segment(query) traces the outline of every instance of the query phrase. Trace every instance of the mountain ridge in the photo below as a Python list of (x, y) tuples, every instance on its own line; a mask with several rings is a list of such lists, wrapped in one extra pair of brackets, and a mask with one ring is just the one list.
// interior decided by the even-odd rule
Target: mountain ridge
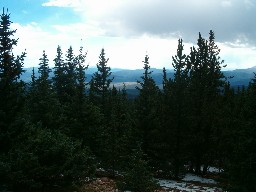
[[(136, 84), (137, 86), (137, 81), (139, 81), (141, 76), (143, 75), (144, 69), (128, 69), (115, 68), (111, 69), (112, 72), (111, 77), (114, 77), (113, 82), (114, 84), (118, 84), (127, 83), (129, 88), (131, 89), (135, 89)], [(254, 76), (254, 72), (256, 72), (256, 66), (253, 67), (245, 69), (243, 69), (227, 70), (223, 72), (226, 77), (233, 77), (228, 79), (232, 87), (244, 86), (248, 86), (249, 83)], [(154, 80), (155, 80), (156, 84), (160, 86), (161, 87), (163, 76), (163, 69), (151, 68), (152, 73), (151, 75)], [(31, 81), (32, 69), (34, 68), (30, 67), (32, 68), (23, 68), (26, 72), (21, 75), (21, 79), (25, 82), (29, 82)], [(92, 77), (93, 73), (97, 71), (97, 67), (89, 67), (86, 71), (86, 81), (90, 81), (91, 77)], [(174, 70), (172, 69), (167, 69), (167, 77), (169, 78), (173, 78), (174, 74)], [(35, 76), (38, 76), (38, 68), (35, 68)], [(50, 77), (52, 77), (53, 76), (53, 72), (51, 72)]]

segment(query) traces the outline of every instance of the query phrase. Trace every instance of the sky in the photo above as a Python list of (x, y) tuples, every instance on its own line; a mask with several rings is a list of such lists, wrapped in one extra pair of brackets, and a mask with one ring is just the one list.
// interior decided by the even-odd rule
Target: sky
[(248, 68), (256, 66), (256, 23), (254, 20), (256, 17), (256, 0), (251, 0), (133, 0), (0, 0), (0, 7), (8, 8), (12, 23), (12, 28), (17, 30), (14, 38), (19, 38), (18, 45), (14, 50), (15, 54), (19, 54), (26, 49), (27, 55), (24, 67), (37, 67), (44, 49), (50, 61), (49, 65), (53, 66), (53, 60), (56, 54), (57, 45), (60, 45), (64, 54), (65, 54), (70, 45), (77, 53), (81, 45), (87, 52), (87, 63), (91, 67), (96, 66), (101, 49), (105, 48), (106, 56), (109, 60), (108, 65), (113, 68), (138, 69), (142, 69), (145, 55), (149, 55), (149, 61), (151, 68), (172, 68), (172, 57), (176, 54), (179, 37), (183, 39), (185, 51), (188, 55), (190, 47), (196, 44), (199, 31), (206, 40), (211, 29), (215, 32), (216, 42), (218, 46), (221, 50), (220, 55), (227, 65), (226, 69), (231, 69)]

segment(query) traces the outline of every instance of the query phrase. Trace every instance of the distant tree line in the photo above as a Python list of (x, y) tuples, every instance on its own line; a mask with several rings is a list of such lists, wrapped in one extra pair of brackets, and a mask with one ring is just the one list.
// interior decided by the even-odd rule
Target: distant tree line
[[(179, 179), (187, 172), (192, 172), (199, 175), (206, 174), (209, 166), (215, 166), (222, 170), (219, 181), (227, 191), (256, 191), (256, 117), (256, 77), (249, 83), (248, 88), (231, 88), (227, 78), (223, 74), (224, 61), (220, 57), (220, 50), (216, 44), (214, 32), (210, 31), (208, 39), (203, 38), (200, 33), (196, 45), (190, 48), (190, 54), (184, 54), (182, 38), (178, 40), (177, 54), (172, 57), (172, 63), (175, 73), (173, 78), (168, 77), (164, 67), (163, 72), (163, 89), (159, 89), (152, 77), (148, 54), (144, 60), (144, 72), (138, 82), (139, 95), (134, 100), (127, 99), (125, 84), (121, 90), (112, 85), (111, 69), (108, 65), (108, 59), (103, 48), (100, 53), (96, 71), (90, 81), (86, 82), (86, 58), (87, 54), (81, 46), (79, 54), (75, 54), (72, 46), (63, 54), (61, 47), (57, 47), (53, 69), (49, 68), (49, 60), (44, 50), (39, 60), (38, 77), (34, 69), (29, 84), (20, 80), (21, 73), (26, 73), (23, 69), (26, 53), (15, 56), (12, 51), (19, 41), (13, 37), (16, 31), (11, 29), (10, 13), (3, 11), (0, 23), (0, 190), (23, 191), (46, 191), (56, 186), (66, 186), (82, 184), (86, 180), (94, 178), (99, 168), (103, 168), (108, 171), (110, 177), (116, 178), (119, 173), (123, 176), (117, 180), (119, 188), (134, 191), (153, 191), (157, 186), (153, 178), (159, 170), (163, 170), (161, 177)], [(49, 73), (53, 70), (54, 75), (51, 79)]]

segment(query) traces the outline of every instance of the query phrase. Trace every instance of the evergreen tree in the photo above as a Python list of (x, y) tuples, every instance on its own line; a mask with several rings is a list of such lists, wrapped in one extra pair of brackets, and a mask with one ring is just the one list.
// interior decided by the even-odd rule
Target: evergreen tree
[(22, 131), (22, 125), (23, 121), (20, 117), (23, 108), (24, 94), (24, 83), (20, 79), (21, 74), (24, 72), (23, 67), (25, 57), (27, 53), (23, 52), (21, 55), (15, 56), (13, 53), (13, 49), (17, 46), (18, 40), (13, 38), (17, 30), (12, 30), (10, 26), (11, 26), (10, 13), (4, 9), (0, 17), (0, 191), (4, 190), (9, 181), (7, 175), (11, 170), (10, 166), (10, 162), (8, 160), (8, 154), (15, 145), (18, 136)]
[[(105, 55), (105, 51), (103, 48), (99, 57), (99, 61), (97, 65), (98, 70), (94, 73), (90, 82), (89, 97), (92, 102), (101, 109), (101, 113), (102, 113), (104, 117), (102, 122), (103, 124), (96, 129), (95, 138), (99, 147), (97, 150), (98, 157), (103, 161), (103, 166), (111, 167), (113, 171), (115, 169), (120, 168), (120, 158), (114, 155), (120, 156), (123, 145), (117, 143), (124, 138), (124, 134), (126, 134), (127, 138), (131, 138), (128, 133), (128, 127), (126, 131), (127, 123), (121, 120), (122, 119), (117, 119), (115, 114), (117, 105), (123, 105), (121, 101), (120, 93), (115, 89), (117, 88), (110, 89), (110, 84), (114, 78), (111, 78), (111, 68), (107, 66), (108, 59), (106, 59)], [(120, 130), (122, 125), (124, 130)], [(114, 175), (114, 172), (111, 173)], [(124, 111), (125, 114), (125, 108)], [(117, 137), (120, 136), (120, 138)]]
[(163, 69), (163, 83), (162, 81), (163, 87), (163, 93), (167, 94), (169, 90), (170, 86), (170, 84), (169, 84), (171, 80), (167, 78), (167, 73), (165, 67)]
[(110, 78), (112, 71), (111, 73), (111, 68), (107, 66), (108, 58), (106, 59), (105, 55), (105, 51), (106, 50), (102, 49), (99, 57), (99, 61), (97, 65), (97, 69), (99, 69), (94, 73), (90, 82), (90, 93), (91, 99), (95, 104), (99, 104), (101, 105), (103, 110), (103, 114), (106, 114), (106, 101), (110, 85), (111, 81), (112, 83), (113, 78)]
[(59, 47), (58, 45), (56, 58), (54, 60), (55, 64), (54, 71), (54, 79), (53, 77), (54, 86), (57, 92), (59, 99), (62, 104), (71, 104), (75, 99), (78, 93), (78, 91), (82, 91), (82, 95), (85, 95), (85, 70), (89, 67), (84, 65), (87, 53), (83, 54), (83, 47), (80, 48), (78, 57), (75, 55), (71, 46), (70, 47), (67, 51), (65, 61), (64, 61), (62, 52), (60, 46)]
[(37, 125), (26, 123), (26, 130), (19, 136), (17, 145), (11, 149), (8, 158), (8, 162), (10, 165), (10, 171), (5, 175), (8, 179), (8, 183), (10, 191), (51, 191), (54, 187), (58, 186), (58, 188), (65, 187), (65, 188), (69, 187), (73, 184), (79, 184), (84, 179), (92, 177), (95, 171), (95, 162), (89, 149), (85, 147), (82, 147), (81, 142), (67, 136), (59, 131), (46, 129), (37, 124)]
[(185, 145), (184, 141), (186, 140), (185, 136), (187, 131), (188, 122), (187, 121), (187, 107), (188, 87), (189, 79), (188, 74), (189, 70), (187, 67), (187, 61), (186, 63), (187, 56), (183, 52), (184, 48), (183, 47), (183, 43), (182, 39), (179, 39), (178, 42), (177, 54), (172, 58), (173, 62), (172, 65), (174, 69), (174, 79), (168, 83), (171, 84), (169, 99), (170, 99), (169, 104), (170, 109), (171, 113), (170, 115), (173, 120), (169, 133), (171, 135), (169, 147), (170, 147), (170, 152), (173, 165), (174, 177), (178, 178), (180, 175), (182, 169), (185, 162), (184, 157)]
[[(71, 135), (82, 140), (84, 140), (87, 136), (85, 135), (86, 131), (85, 129), (88, 129), (88, 112), (89, 108), (94, 107), (90, 105), (89, 105), (86, 99), (86, 80), (85, 71), (88, 67), (89, 66), (85, 66), (86, 52), (84, 55), (83, 51), (83, 47), (80, 47), (79, 54), (80, 55), (75, 56), (74, 54), (72, 61), (73, 64), (69, 64), (68, 71), (69, 76), (68, 77), (68, 82), (70, 82), (69, 86), (68, 84), (67, 94), (70, 99), (69, 103), (67, 103), (67, 111), (68, 121), (67, 123), (69, 126), (70, 131)], [(71, 53), (71, 49), (67, 52)], [(92, 118), (89, 120), (93, 122)], [(90, 125), (94, 123), (89, 123)]]
[[(121, 90), (117, 90), (117, 88), (113, 86), (111, 90), (107, 101), (109, 117), (109, 122), (103, 131), (104, 138), (102, 143), (103, 147), (103, 151), (102, 155), (106, 166), (110, 167), (114, 171), (119, 170), (123, 170), (126, 165), (129, 155), (131, 151), (135, 147), (136, 141), (136, 136), (134, 132), (134, 127), (135, 123), (132, 115), (130, 103), (127, 98), (125, 87)], [(112, 172), (112, 175), (115, 176), (115, 172)]]
[[(173, 79), (167, 77), (167, 72), (165, 68), (163, 68), (163, 83), (162, 81), (163, 88), (160, 95), (158, 99), (159, 104), (158, 105), (159, 111), (157, 115), (159, 119), (160, 124), (158, 130), (159, 133), (157, 137), (158, 137), (158, 141), (154, 143), (156, 143), (158, 155), (156, 158), (158, 160), (158, 164), (154, 166), (157, 167), (159, 171), (160, 170), (166, 170), (167, 172), (171, 172), (174, 170), (170, 170), (170, 164), (171, 158), (174, 158), (173, 154), (170, 154), (172, 148), (173, 136), (172, 136), (173, 131), (172, 130), (174, 123), (172, 115), (173, 113), (173, 107), (172, 94), (173, 96), (172, 90), (173, 92), (172, 87)], [(170, 175), (168, 173), (166, 176)]]
[[(215, 166), (221, 169), (225, 169), (224, 166), (228, 159), (229, 159), (229, 155), (232, 150), (233, 145), (233, 141), (232, 141), (235, 137), (236, 133), (235, 133), (234, 129), (237, 125), (241, 123), (236, 116), (241, 114), (240, 113), (240, 109), (244, 107), (239, 104), (240, 102), (238, 98), (239, 96), (235, 92), (233, 88), (231, 88), (230, 84), (228, 81), (224, 87), (223, 94), (219, 101), (218, 121), (215, 127), (214, 132), (212, 138), (214, 144), (212, 152), (213, 156), (212, 156), (215, 161)], [(239, 119), (243, 119), (240, 116)], [(242, 103), (244, 103), (243, 100)]]
[(57, 54), (54, 60), (54, 66), (55, 64), (54, 71), (53, 84), (60, 102), (63, 103), (67, 102), (68, 98), (67, 97), (66, 91), (67, 79), (67, 67), (65, 63), (64, 64), (63, 54), (60, 46), (58, 46), (57, 49)]
[[(41, 80), (39, 81), (44, 81), (49, 83), (47, 84), (51, 84), (49, 82), (49, 74), (51, 71), (51, 69), (49, 67), (49, 59), (48, 59), (46, 54), (44, 50), (43, 53), (42, 58), (39, 59), (40, 63), (39, 64), (38, 72), (40, 75), (39, 79)], [(32, 80), (33, 82), (33, 79)]]
[(224, 61), (220, 59), (219, 55), (220, 51), (214, 41), (215, 37), (213, 31), (210, 32), (209, 40), (205, 40), (199, 32), (199, 39), (198, 37), (197, 49), (193, 47), (189, 56), (188, 65), (190, 69), (190, 74), (189, 72), (190, 80), (189, 88), (190, 94), (190, 113), (191, 119), (190, 128), (191, 156), (193, 159), (192, 161), (194, 165), (196, 174), (201, 172), (201, 165), (204, 164), (204, 172), (206, 172), (208, 166), (212, 159), (211, 152), (213, 144), (211, 138), (212, 138), (216, 123), (218, 120), (218, 102), (225, 83), (224, 75), (221, 71), (221, 68), (226, 66), (222, 65)]
[(26, 53), (24, 52), (20, 55), (15, 57), (13, 53), (13, 48), (17, 45), (18, 41), (17, 39), (12, 39), (17, 30), (11, 30), (10, 26), (12, 22), (10, 20), (10, 14), (3, 9), (3, 13), (1, 14), (0, 27), (0, 128), (0, 153), (8, 151), (11, 143), (11, 138), (15, 135), (15, 131), (12, 125), (17, 117), (17, 115), (20, 111), (22, 106), (23, 84), (19, 79), (21, 74), (24, 72), (23, 68), (24, 60)]
[(75, 61), (74, 63), (75, 56), (73, 52), (73, 49), (71, 45), (67, 51), (66, 56), (66, 58), (67, 72), (69, 76), (70, 79), (74, 79), (76, 66)]
[[(143, 60), (144, 66), (144, 72), (142, 77), (141, 75), (141, 78), (143, 80), (136, 82), (140, 85), (135, 88), (139, 91), (139, 95), (136, 101), (137, 111), (137, 115), (136, 113), (137, 118), (138, 128), (140, 132), (142, 139), (142, 147), (146, 154), (150, 156), (154, 156), (156, 151), (152, 149), (155, 147), (153, 146), (156, 138), (155, 136), (158, 135), (158, 128), (159, 128), (157, 119), (158, 115), (158, 98), (160, 94), (160, 91), (154, 80), (151, 76), (152, 71), (150, 71), (149, 58), (146, 54), (144, 62)], [(151, 153), (150, 155), (148, 154)]]
[(87, 54), (88, 53), (83, 53), (83, 47), (80, 47), (79, 54), (75, 59), (76, 69), (76, 85), (78, 100), (80, 103), (81, 105), (83, 101), (86, 94), (86, 77), (85, 72), (88, 68), (88, 64), (87, 66), (84, 65), (85, 61)]
[(155, 191), (158, 187), (157, 183), (156, 182), (153, 177), (152, 173), (151, 173), (149, 164), (145, 159), (145, 155), (142, 150), (139, 148), (132, 151), (134, 152), (131, 153), (129, 161), (126, 172), (125, 171), (124, 179), (123, 183), (118, 183), (119, 188), (123, 190), (130, 190), (136, 192), (151, 192)]
[(31, 118), (31, 121), (35, 123), (41, 123), (43, 127), (52, 128), (56, 129), (57, 128), (56, 123), (60, 117), (61, 116), (58, 110), (58, 102), (56, 98), (56, 95), (52, 88), (52, 83), (49, 75), (51, 71), (49, 67), (49, 60), (45, 51), (44, 50), (42, 56), (39, 60), (39, 65), (38, 72), (39, 76), (36, 80), (34, 75), (32, 75), (32, 81), (31, 85), (32, 85), (29, 89), (29, 96), (27, 100), (26, 108), (27, 108)]
[(34, 66), (32, 70), (31, 81), (31, 87), (32, 89), (35, 88), (36, 80), (35, 71)]
[(66, 93), (69, 101), (70, 101), (74, 95), (76, 95), (77, 76), (76, 72), (77, 64), (75, 60), (76, 58), (74, 57), (76, 57), (73, 52), (73, 48), (70, 46), (71, 47), (67, 50), (65, 63), (63, 71), (64, 70), (66, 74), (65, 78), (66, 80), (66, 85), (63, 86), (67, 87), (65, 89), (65, 95)]

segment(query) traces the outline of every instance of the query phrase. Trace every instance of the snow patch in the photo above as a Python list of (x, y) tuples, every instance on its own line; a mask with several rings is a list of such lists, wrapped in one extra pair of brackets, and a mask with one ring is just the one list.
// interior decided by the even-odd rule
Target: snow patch
[(159, 180), (158, 182), (160, 186), (166, 189), (174, 189), (183, 190), (187, 189), (186, 186), (187, 188), (187, 184), (183, 182), (179, 182), (172, 180)]
[(224, 171), (224, 170), (219, 168), (213, 167), (209, 167), (208, 170), (208, 172), (213, 173), (220, 173)]
[[(207, 184), (214, 185), (218, 183), (215, 180), (211, 179), (204, 178), (193, 174), (186, 174), (184, 178), (180, 181), (169, 180), (159, 179), (157, 180), (160, 186), (168, 191), (171, 190), (176, 190), (184, 192), (192, 192), (196, 191), (201, 192), (222, 192), (222, 189), (215, 187), (210, 187), (206, 186)], [(195, 182), (202, 183), (203, 185), (201, 186), (200, 184), (192, 183)]]
[(160, 180), (162, 179), (158, 180), (159, 185), (165, 189), (169, 191), (170, 190), (178, 190), (184, 192), (192, 192), (196, 191), (201, 192), (222, 192), (222, 190), (221, 189), (216, 187), (212, 187), (198, 186), (192, 183), (180, 182), (172, 180)]
[(199, 176), (192, 174), (186, 174), (184, 178), (181, 180), (186, 181), (192, 181), (208, 184), (217, 184), (217, 182), (212, 179), (209, 179), (203, 178)]

